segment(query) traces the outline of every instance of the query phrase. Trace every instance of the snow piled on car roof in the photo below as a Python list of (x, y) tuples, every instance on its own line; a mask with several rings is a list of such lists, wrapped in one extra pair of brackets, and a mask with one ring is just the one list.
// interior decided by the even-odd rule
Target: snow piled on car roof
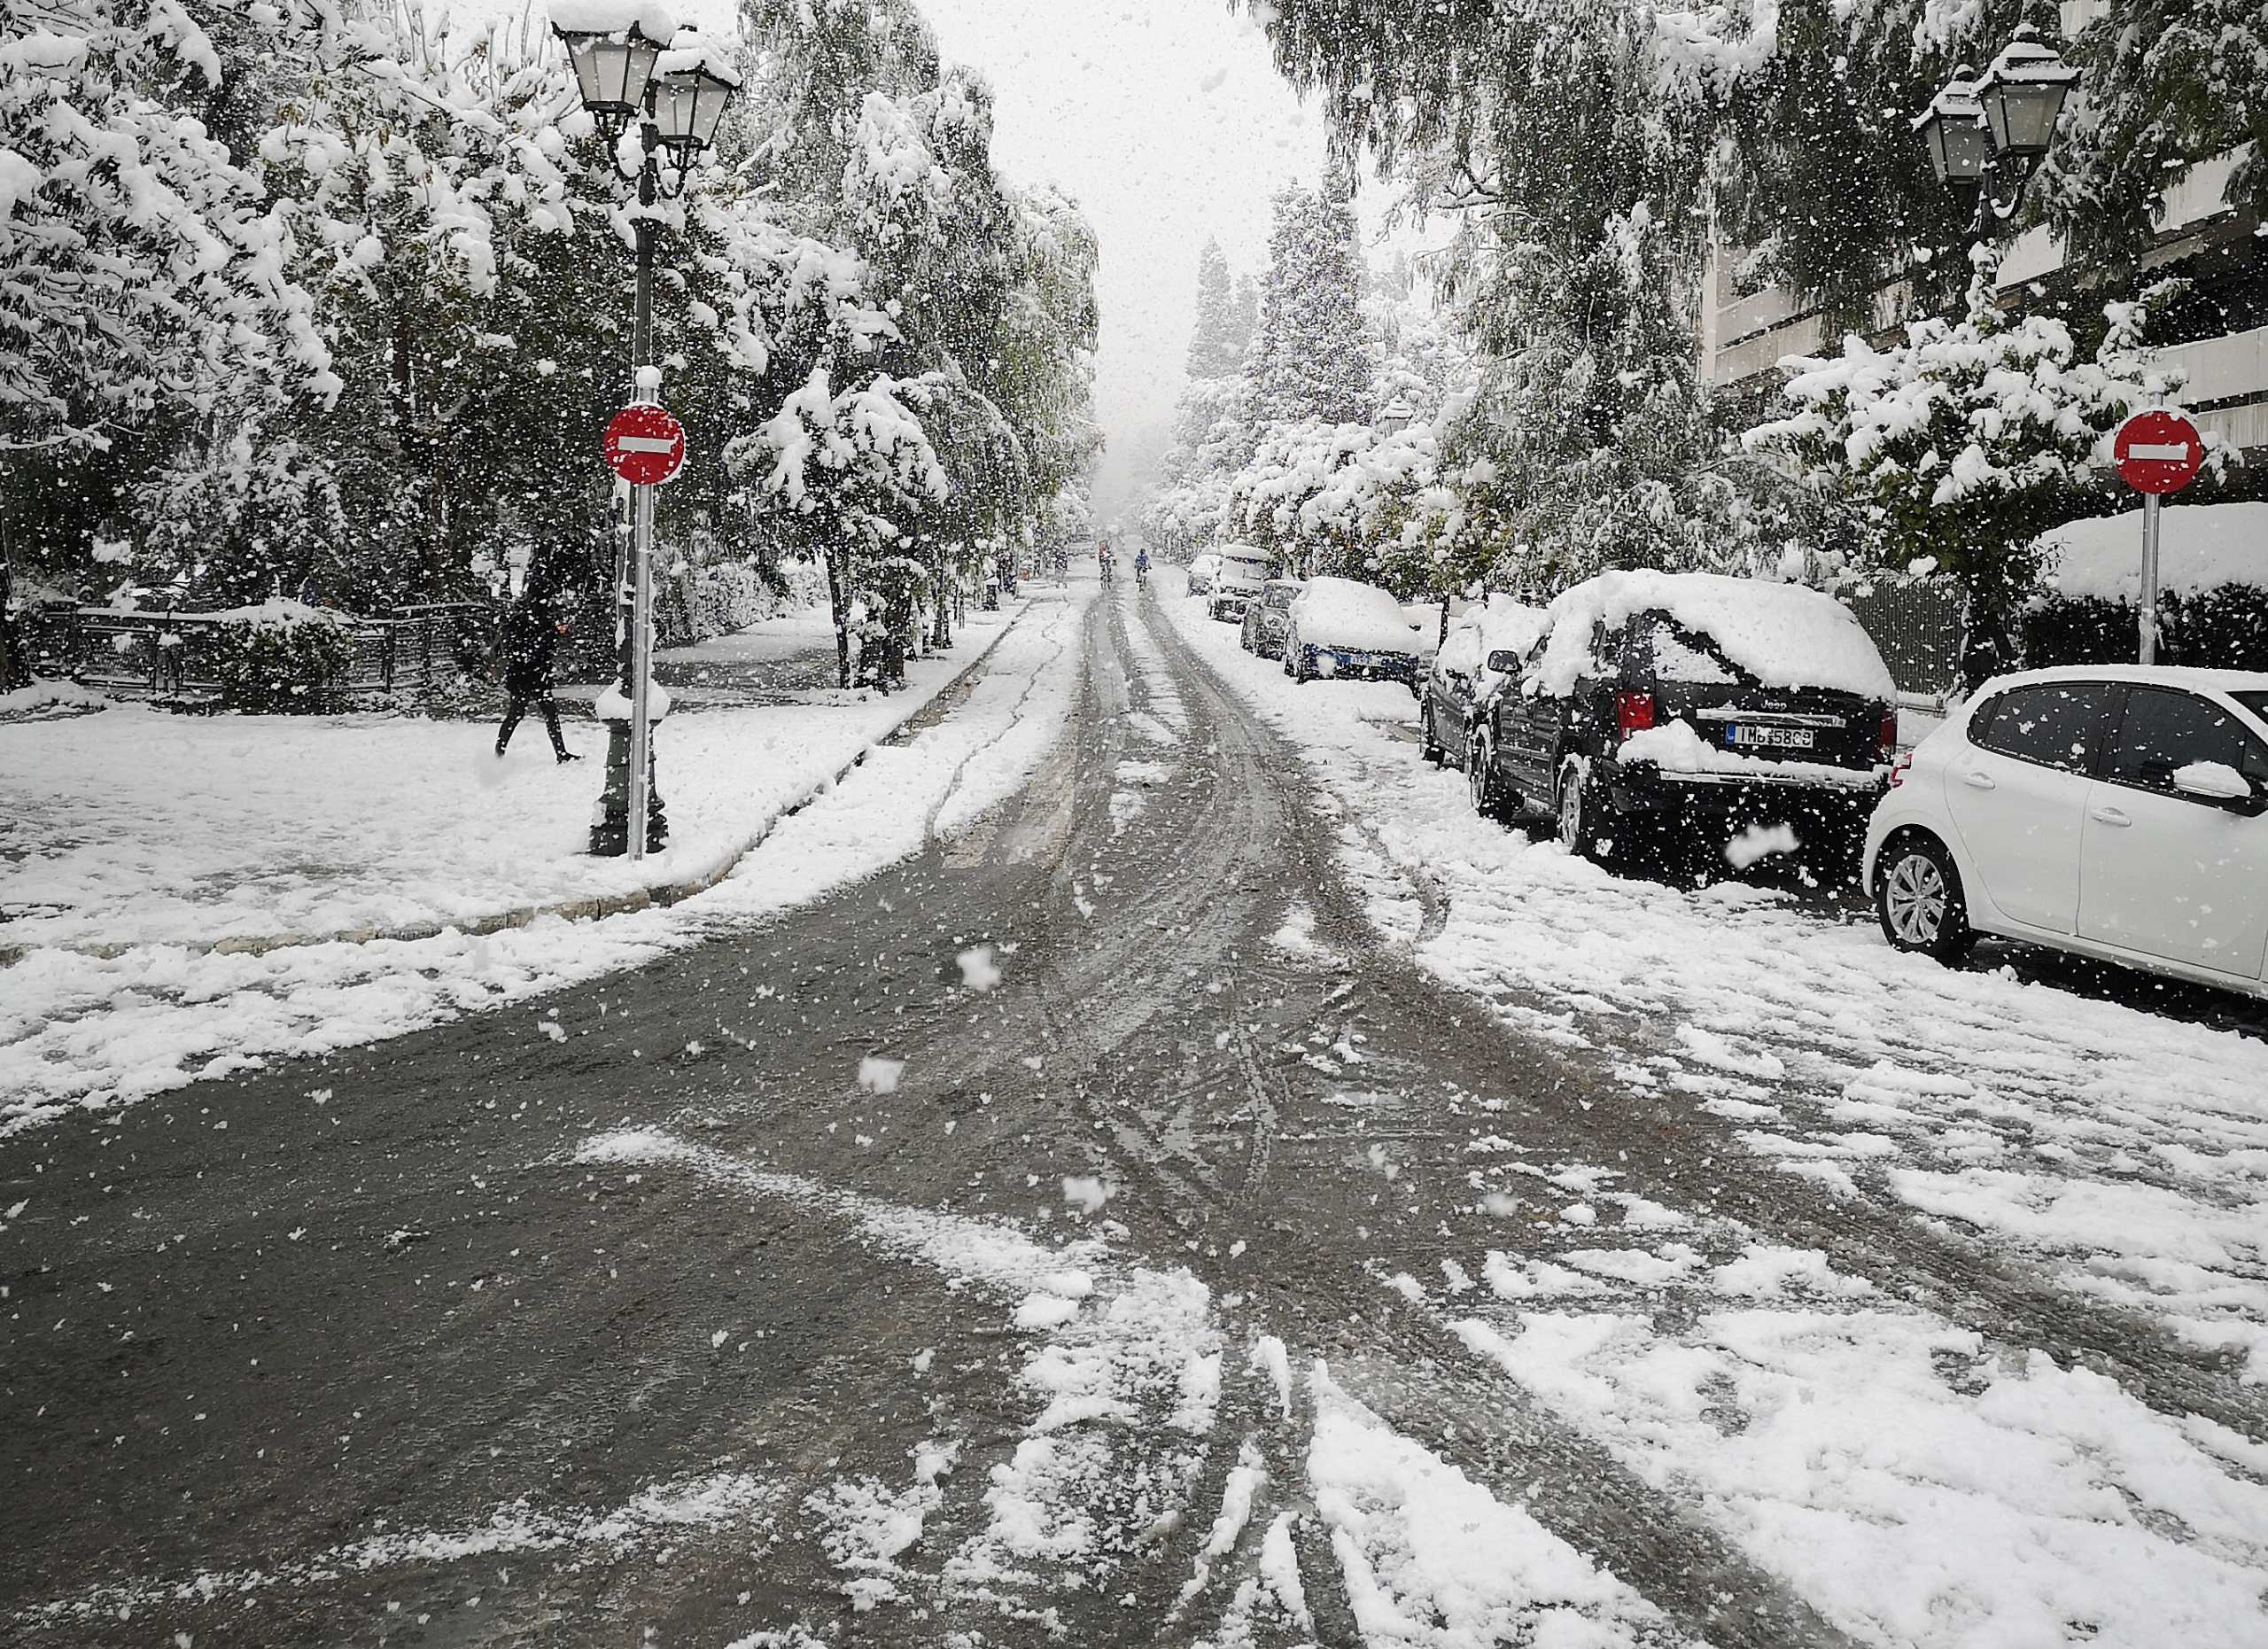
[(1570, 692), (1588, 657), (1594, 624), (1618, 626), (1635, 614), (1658, 610), (1686, 628), (1712, 637), (1728, 658), (1767, 687), (1834, 688), (1886, 702), (1895, 699), (1895, 684), (1876, 646), (1847, 608), (1832, 597), (1804, 587), (1716, 574), (1633, 571), (1604, 572), (1559, 595), (1547, 610), (1551, 628), (1542, 665), (1542, 690), (1556, 696)]
[(1293, 604), (1293, 612), (1302, 642), (1359, 649), (1413, 653), (1418, 650), (1419, 636), (1394, 595), (1380, 587), (1348, 579), (1324, 576), (1309, 580)]

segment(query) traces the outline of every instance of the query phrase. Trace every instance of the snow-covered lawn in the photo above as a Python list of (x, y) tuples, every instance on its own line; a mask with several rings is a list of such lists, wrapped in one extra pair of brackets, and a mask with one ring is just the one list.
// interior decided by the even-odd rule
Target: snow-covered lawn
[[(70, 1106), (113, 1104), (282, 1056), (330, 1052), (644, 962), (712, 929), (798, 904), (895, 860), (1013, 791), (1037, 763), (1071, 703), (1081, 599), (1048, 601), (968, 631), (951, 663), (917, 664), (916, 689), (882, 700), (715, 712), (671, 720), (658, 746), (673, 831), (669, 849), (638, 867), (582, 855), (604, 731), (577, 729), (593, 760), (556, 767), (538, 736), (497, 764), (489, 727), (409, 722), (199, 721), (129, 712), (0, 729), (0, 766), (35, 774), (33, 843), (52, 849), (9, 869), (11, 903), (30, 884), (75, 893), (78, 907), (5, 925), (12, 939), (35, 922), (44, 942), (0, 975), (0, 1135), (35, 1124)], [(764, 844), (718, 885), (683, 904), (584, 922), (546, 917), (501, 932), (206, 953), (183, 945), (231, 932), (331, 931), (363, 922), (449, 921), (703, 875), (761, 836)], [(780, 813), (912, 713), (997, 635), (968, 697), (918, 739), (874, 750), (850, 778), (791, 818)], [(111, 741), (134, 742), (188, 790), (166, 805), (183, 840), (105, 805), (88, 775), (105, 773), (154, 798), (170, 792), (126, 755), (102, 753)], [(87, 955), (50, 941), (95, 936), (138, 941), (114, 956)], [(400, 743), (401, 772), (380, 774), (366, 732)], [(322, 831), (260, 806), (240, 787), (290, 803), (321, 822)], [(164, 746), (183, 727), (209, 740), (203, 764)], [(259, 745), (264, 736), (288, 744), (288, 761)]]
[[(1324, 682), (1296, 688), (1187, 599), (1162, 603), (1183, 635), (1308, 756), (1331, 805), (1347, 810), (1354, 860), (1383, 860), (1371, 910), (1388, 930), (1417, 938), (1416, 960), (1526, 1031), (1608, 1051), (1631, 1089), (1689, 1093), (1698, 1108), (1738, 1123), (1740, 1140), (1771, 1170), (1821, 1181), (1843, 1195), (1895, 1199), (1917, 1213), (2039, 1256), (2070, 1290), (2153, 1314), (2179, 1338), (2239, 1355), (2249, 1381), (2268, 1381), (2268, 1041), (2026, 980), (2005, 966), (1957, 971), (1890, 951), (1870, 922), (1799, 906), (1782, 891), (1731, 881), (1695, 891), (1613, 876), (1539, 838), (1475, 817), (1460, 776), (1431, 769), (1386, 724), (1408, 720), (1415, 706), (1399, 689)], [(1423, 879), (1447, 906), (1440, 930), (1418, 938), (1419, 912), (1408, 877)]]

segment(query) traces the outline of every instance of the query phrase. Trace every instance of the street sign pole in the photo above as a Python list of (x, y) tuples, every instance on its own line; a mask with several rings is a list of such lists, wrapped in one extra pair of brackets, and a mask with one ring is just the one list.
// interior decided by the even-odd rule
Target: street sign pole
[(633, 486), (634, 528), (632, 554), (633, 572), (630, 699), (631, 719), (626, 826), (628, 857), (636, 862), (647, 852), (651, 774), (651, 727), (649, 716), (652, 663), (651, 556), (655, 488), (649, 484)]
[(2202, 468), (2205, 454), (2203, 440), (2194, 424), (2179, 412), (2152, 408), (2130, 416), (2113, 435), (2112, 454), (2120, 478), (2143, 495), (2141, 592), (2138, 621), (2138, 657), (2141, 665), (2155, 665), (2158, 642), (2158, 606), (2161, 585), (2160, 540), (2162, 497), (2188, 486)]
[(2139, 662), (2147, 667), (2155, 663), (2160, 576), (2160, 497), (2155, 494), (2145, 494), (2143, 509), (2141, 600), (2139, 619)]

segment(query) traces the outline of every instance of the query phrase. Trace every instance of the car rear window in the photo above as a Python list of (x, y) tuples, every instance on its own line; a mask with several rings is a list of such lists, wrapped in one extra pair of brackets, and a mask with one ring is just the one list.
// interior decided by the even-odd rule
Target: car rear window
[(2107, 683), (2073, 681), (2042, 683), (2013, 688), (1997, 696), (1970, 724), (1969, 738), (1980, 747), (2012, 758), (2073, 772), (2086, 772), (2101, 735), (2100, 730), (2111, 690)]
[(2264, 721), (2268, 721), (2268, 691), (2242, 691), (2230, 695), (2255, 715)]
[(1297, 587), (1278, 587), (1266, 590), (1265, 603), (1268, 608), (1279, 611), (1288, 610), (1299, 593)]
[(1720, 657), (1713, 641), (1683, 629), (1665, 618), (1656, 618), (1651, 626), (1650, 640), (1654, 673), (1657, 681), (1695, 685), (1737, 685), (1744, 679)]
[(2103, 776), (2119, 782), (2171, 792), (2175, 771), (2192, 763), (2218, 762), (2249, 777), (2268, 783), (2268, 750), (2225, 709), (2193, 694), (2171, 688), (2137, 687), (2129, 694), (2117, 735), (2110, 743)]

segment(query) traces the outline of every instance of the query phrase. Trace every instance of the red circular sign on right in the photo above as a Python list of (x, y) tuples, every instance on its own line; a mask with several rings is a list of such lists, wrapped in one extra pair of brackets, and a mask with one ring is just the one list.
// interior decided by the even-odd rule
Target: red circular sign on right
[(2186, 486), (2197, 475), (2204, 455), (2202, 436), (2191, 420), (2176, 412), (2149, 409), (2129, 417), (2114, 436), (2113, 454), (2121, 479), (2137, 491), (2154, 495), (2168, 494)]
[(606, 426), (602, 439), (602, 456), (619, 476), (634, 485), (656, 485), (668, 481), (677, 473), (685, 455), (685, 432), (677, 420), (657, 403), (634, 403), (619, 410)]

